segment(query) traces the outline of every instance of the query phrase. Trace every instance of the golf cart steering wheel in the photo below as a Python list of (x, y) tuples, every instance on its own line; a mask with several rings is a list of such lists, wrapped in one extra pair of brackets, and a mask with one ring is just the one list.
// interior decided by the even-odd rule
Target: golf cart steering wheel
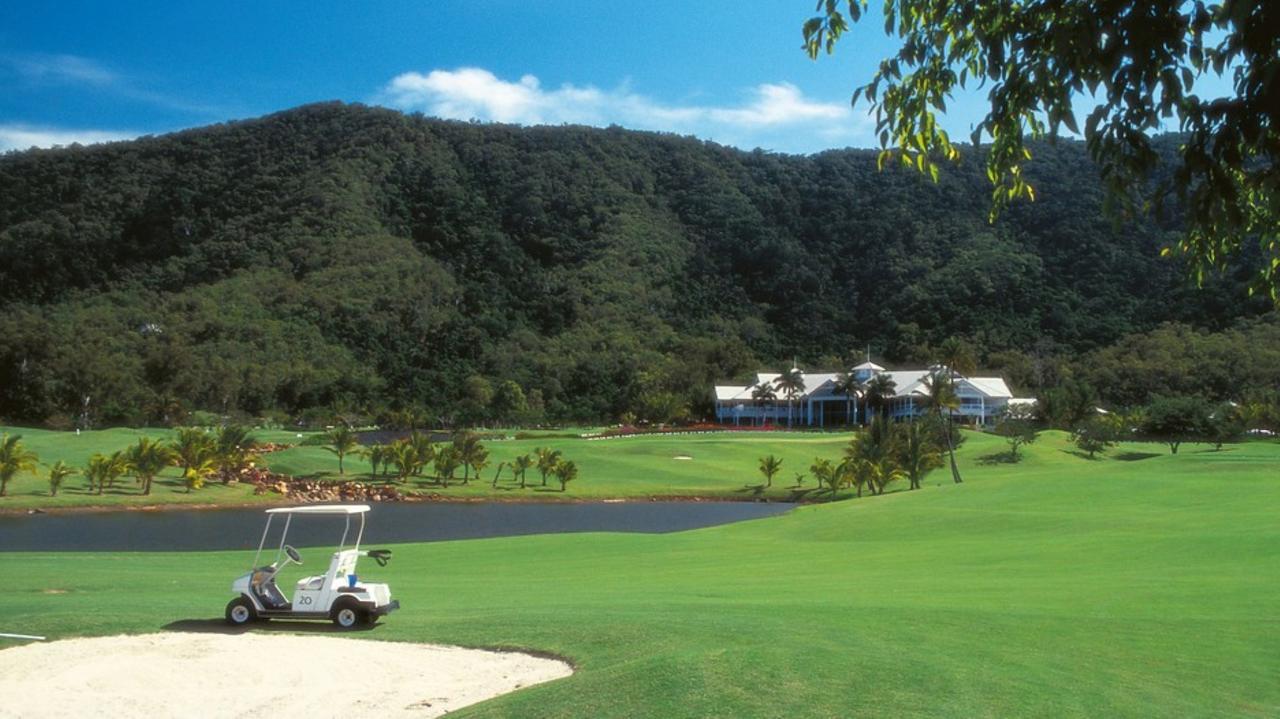
[(284, 545), (283, 549), (290, 560), (299, 565), (303, 564), (301, 556), (295, 548), (290, 545)]

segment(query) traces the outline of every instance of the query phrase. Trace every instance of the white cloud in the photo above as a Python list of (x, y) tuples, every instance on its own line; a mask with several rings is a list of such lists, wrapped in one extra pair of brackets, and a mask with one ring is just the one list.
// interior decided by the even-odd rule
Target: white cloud
[(17, 72), (30, 81), (42, 84), (85, 84), (97, 86), (105, 86), (117, 83), (120, 79), (116, 74), (93, 60), (78, 56), (66, 54), (33, 54), (8, 57), (9, 63)]
[(414, 110), (449, 119), (478, 120), (529, 125), (550, 124), (622, 125), (630, 128), (684, 133), (738, 146), (807, 152), (869, 139), (871, 124), (866, 116), (853, 112), (848, 103), (815, 101), (789, 83), (761, 84), (748, 91), (744, 103), (733, 106), (662, 103), (623, 87), (612, 90), (566, 84), (554, 89), (543, 88), (537, 77), (526, 75), (514, 82), (505, 80), (482, 68), (463, 68), (455, 70), (435, 70), (425, 74), (411, 71), (397, 76), (387, 85), (376, 101), (404, 110)]
[(0, 124), (0, 152), (15, 150), (25, 150), (34, 147), (45, 148), (75, 144), (84, 145), (130, 139), (138, 136), (140, 133), (105, 130), (56, 128), (9, 124)]

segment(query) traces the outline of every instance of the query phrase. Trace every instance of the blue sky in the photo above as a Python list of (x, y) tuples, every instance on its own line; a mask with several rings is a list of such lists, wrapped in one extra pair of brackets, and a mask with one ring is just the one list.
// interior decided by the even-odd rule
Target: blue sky
[[(306, 103), (333, 99), (382, 105), (437, 116), (535, 124), (583, 123), (679, 132), (738, 146), (788, 152), (812, 152), (831, 147), (874, 146), (871, 118), (849, 107), (850, 94), (896, 46), (875, 19), (858, 25), (833, 56), (813, 62), (801, 51), (801, 25), (814, 9), (811, 0), (618, 3), (496, 0), (466, 2), (385, 0), (143, 3), (14, 0), (0, 9), (0, 149), (124, 138), (261, 115)], [(946, 126), (965, 137), (983, 105), (978, 97), (964, 97), (952, 103)]]

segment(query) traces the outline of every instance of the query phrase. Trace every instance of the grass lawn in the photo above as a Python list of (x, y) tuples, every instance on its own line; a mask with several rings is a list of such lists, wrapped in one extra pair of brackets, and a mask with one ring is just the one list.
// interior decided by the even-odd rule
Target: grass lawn
[[(484, 471), (484, 481), (461, 485), (462, 471), (447, 490), (432, 481), (414, 480), (408, 488), (459, 497), (546, 500), (660, 496), (704, 496), (740, 499), (764, 496), (776, 499), (797, 499), (817, 487), (812, 477), (797, 488), (794, 473), (805, 472), (816, 456), (839, 458), (850, 434), (767, 432), (625, 437), (599, 440), (560, 437), (485, 442), (492, 465)], [(0, 498), (0, 509), (104, 505), (146, 505), (176, 503), (228, 504), (280, 501), (279, 495), (254, 496), (251, 486), (225, 486), (212, 481), (203, 489), (188, 493), (180, 481), (178, 469), (168, 469), (157, 481), (150, 497), (142, 497), (133, 479), (127, 477), (102, 496), (89, 493), (79, 475), (68, 478), (57, 497), (50, 498), (44, 468), (37, 474), (20, 475), (10, 484), (8, 498)], [(81, 468), (93, 452), (109, 452), (129, 446), (141, 435), (168, 437), (168, 429), (92, 431), (79, 434), (19, 428), (0, 428), (0, 432), (22, 434), (24, 443), (39, 454), (42, 465), (61, 459)], [(370, 481), (370, 466), (362, 457), (348, 456), (345, 460), (346, 477), (338, 477), (336, 458), (322, 446), (299, 446), (265, 455), (263, 462), (273, 472), (331, 480), (343, 478)], [(562, 494), (554, 478), (548, 477), (546, 488), (536, 468), (528, 470), (525, 480), (535, 486), (520, 490), (509, 469), (504, 469), (497, 489), (490, 483), (500, 464), (542, 446), (554, 447), (579, 465), (580, 475)], [(758, 458), (771, 453), (784, 458), (783, 471), (767, 489), (757, 470)], [(303, 440), (295, 432), (254, 432), (261, 441), (297, 444)]]
[[(532, 648), (566, 655), (579, 665), (576, 675), (457, 712), (468, 717), (699, 716), (747, 717), (1278, 716), (1280, 703), (1280, 444), (1253, 442), (1215, 452), (1193, 444), (1174, 457), (1157, 445), (1127, 445), (1094, 462), (1071, 453), (1063, 433), (1046, 433), (1017, 466), (989, 462), (1004, 446), (995, 437), (973, 436), (960, 453), (966, 484), (952, 485), (944, 469), (931, 476), (922, 490), (804, 508), (773, 518), (671, 535), (556, 535), (400, 546), (390, 567), (366, 572), (389, 582), (405, 607), (363, 638)], [(176, 554), (0, 554), (8, 591), (0, 596), (0, 631), (63, 636), (157, 631), (175, 622), (220, 618), (230, 580), (251, 560), (245, 552)]]

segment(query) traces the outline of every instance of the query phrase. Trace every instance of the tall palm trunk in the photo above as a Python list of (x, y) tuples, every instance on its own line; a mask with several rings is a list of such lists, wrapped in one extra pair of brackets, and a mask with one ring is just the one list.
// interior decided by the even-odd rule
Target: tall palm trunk
[(952, 425), (950, 412), (948, 409), (946, 420), (946, 437), (951, 470), (953, 477), (954, 483), (962, 483), (962, 479), (955, 460), (954, 449), (952, 438)]

